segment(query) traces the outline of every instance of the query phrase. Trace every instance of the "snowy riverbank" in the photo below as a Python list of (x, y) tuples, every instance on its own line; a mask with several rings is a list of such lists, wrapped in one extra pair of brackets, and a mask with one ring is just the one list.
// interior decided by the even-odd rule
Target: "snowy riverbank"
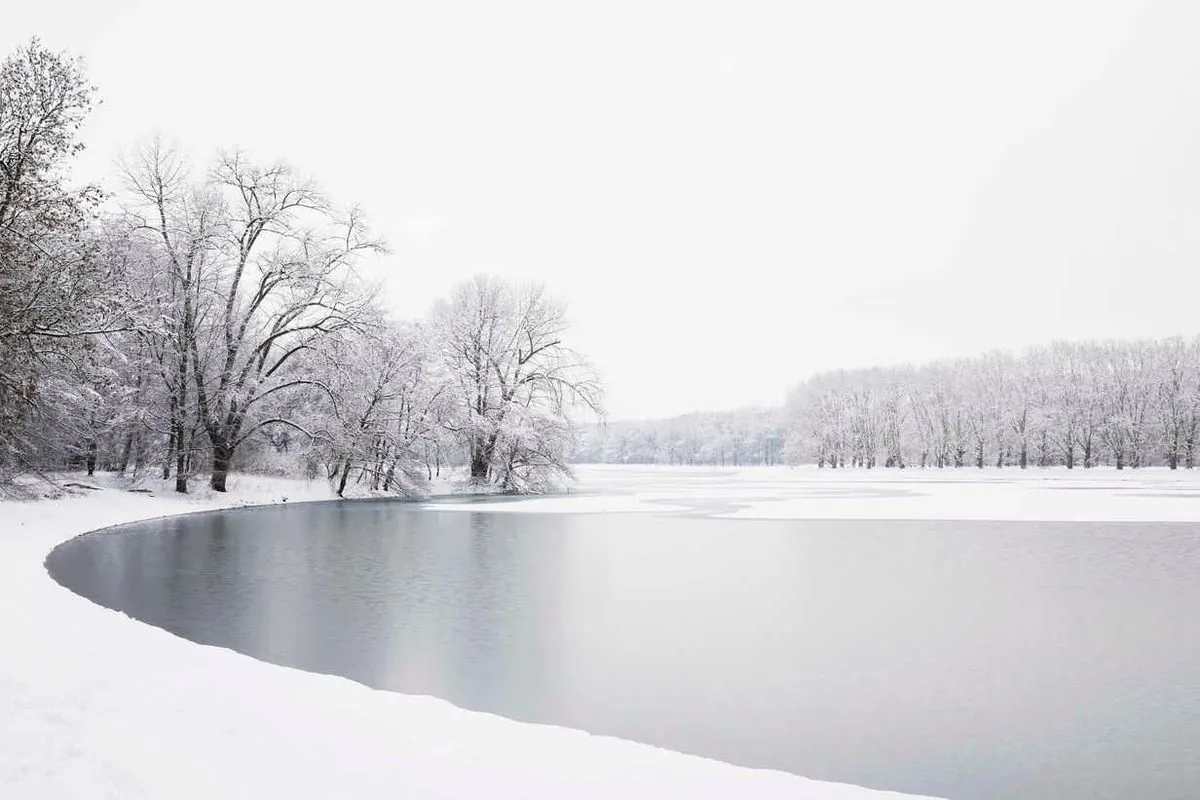
[[(555, 727), (532, 725), (460, 709), (437, 699), (376, 691), (338, 677), (312, 674), (264, 663), (227, 650), (194, 644), (84, 600), (49, 579), (42, 562), (56, 544), (86, 531), (140, 519), (231, 506), (329, 498), (325, 484), (238, 477), (228, 495), (152, 496), (105, 488), (54, 500), (0, 502), (0, 727), (0, 798), (373, 798), (652, 798), (805, 798), (829, 800), (867, 800), (901, 795), (814, 781), (778, 772), (751, 770), (629, 742)], [(604, 488), (606, 470), (584, 468), (584, 487)], [(580, 498), (528, 500), (530, 508), (587, 499)], [(638, 472), (626, 470), (625, 485), (640, 480)]]

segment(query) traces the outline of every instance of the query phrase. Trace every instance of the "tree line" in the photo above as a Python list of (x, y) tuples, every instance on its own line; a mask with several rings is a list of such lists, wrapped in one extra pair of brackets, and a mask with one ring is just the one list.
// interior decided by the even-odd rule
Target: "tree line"
[(117, 187), (71, 186), (66, 170), (83, 145), (78, 136), (96, 95), (77, 59), (48, 49), (35, 39), (8, 57), (0, 68), (0, 476), (69, 468), (157, 475), (185, 493), (194, 477), (206, 473), (212, 490), (225, 491), (231, 469), (251, 469), (325, 476), (343, 493), (352, 482), (378, 491), (404, 491), (450, 467), (464, 466), (473, 482), (517, 490), (539, 490), (569, 472), (573, 405), (600, 412), (601, 389), (587, 360), (568, 346), (566, 308), (541, 287), (479, 276), (458, 286), (420, 321), (395, 320), (379, 305), (380, 288), (361, 278), (363, 263), (387, 251), (359, 207), (340, 205), (290, 165), (230, 149), (199, 165), (160, 138), (142, 144), (121, 161)]
[(787, 431), (782, 410), (777, 408), (746, 408), (728, 412), (694, 413), (661, 420), (615, 421), (591, 426), (582, 430), (572, 457), (580, 463), (695, 465), (718, 466), (755, 466), (783, 464)]
[(975, 358), (939, 361), (925, 365), (836, 371), (819, 374), (794, 387), (782, 407), (687, 415), (666, 420), (610, 423), (587, 430), (574, 455), (582, 462), (734, 466), (785, 463), (834, 468), (1091, 467), (1106, 465), (1119, 469), (1158, 466), (1194, 468), (1200, 456), (1200, 337), (1133, 341), (1057, 342), (1017, 354), (994, 352)]
[(1119, 469), (1158, 465), (1193, 468), (1200, 454), (1200, 339), (1170, 338), (1127, 342), (1058, 342), (1018, 354), (992, 353), (977, 358), (943, 361), (924, 366), (835, 372), (818, 375), (794, 389), (785, 406), (790, 425), (789, 450), (793, 460), (813, 460), (820, 466), (905, 467), (1064, 466), (1068, 468), (1110, 465)]

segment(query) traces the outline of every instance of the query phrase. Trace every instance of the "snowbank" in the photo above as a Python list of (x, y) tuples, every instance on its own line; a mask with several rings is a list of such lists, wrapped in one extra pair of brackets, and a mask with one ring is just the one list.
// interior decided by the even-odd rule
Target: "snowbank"
[(0, 501), (0, 798), (356, 798), (806, 798), (830, 800), (869, 800), (900, 795), (810, 780), (778, 772), (745, 769), (625, 741), (465, 711), (438, 699), (377, 691), (342, 678), (312, 674), (260, 662), (224, 649), (197, 645), (88, 602), (52, 582), (42, 563), (56, 544), (85, 531), (145, 518), (235, 505), (328, 498), (328, 487), (296, 481), (234, 478), (230, 495), (186, 497), (140, 495), (104, 487), (77, 497), (31, 502)]

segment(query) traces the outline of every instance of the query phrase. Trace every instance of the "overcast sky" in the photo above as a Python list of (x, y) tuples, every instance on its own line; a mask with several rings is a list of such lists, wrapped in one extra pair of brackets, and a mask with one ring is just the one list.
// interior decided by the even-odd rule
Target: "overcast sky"
[(395, 251), (384, 263), (393, 308), (415, 317), (456, 281), (479, 271), (540, 279), (571, 304), (575, 344), (593, 357), (608, 384), (610, 417), (643, 417), (780, 402), (787, 388), (817, 370), (930, 359), (1070, 337), (1196, 334), (1200, 261), (1200, 3), (1083, 0), (755, 2), (380, 2), (41, 0), (5, 8), (0, 45), (5, 53), (34, 33), (50, 47), (84, 55), (103, 101), (85, 132), (90, 147), (76, 174), (103, 178), (118, 150), (158, 130), (178, 138), (200, 157), (223, 145), (239, 145), (264, 158), (283, 157), (321, 182), (338, 200), (362, 202)]

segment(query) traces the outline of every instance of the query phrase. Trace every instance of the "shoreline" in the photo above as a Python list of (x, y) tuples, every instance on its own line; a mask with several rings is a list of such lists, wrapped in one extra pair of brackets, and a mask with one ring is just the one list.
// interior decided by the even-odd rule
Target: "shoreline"
[(687, 797), (806, 798), (810, 800), (866, 800), (917, 796), (812, 780), (780, 771), (753, 769), (572, 729), (514, 721), (490, 714), (465, 710), (439, 699), (372, 689), (348, 679), (269, 664), (226, 649), (195, 643), (96, 605), (56, 583), (43, 566), (50, 550), (73, 537), (141, 520), (240, 507), (338, 499), (322, 483), (237, 476), (228, 495), (168, 497), (103, 488), (75, 497), (0, 502), (0, 601), (10, 612), (0, 617), (0, 637), (13, 654), (0, 662), (0, 787), (5, 797), (362, 797)]

